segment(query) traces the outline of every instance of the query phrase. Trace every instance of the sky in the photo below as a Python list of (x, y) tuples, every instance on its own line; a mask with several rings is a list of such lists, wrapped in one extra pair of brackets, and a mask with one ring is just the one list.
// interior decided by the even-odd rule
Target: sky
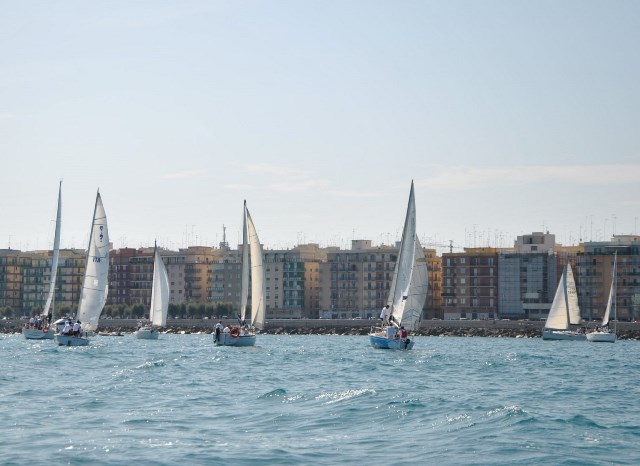
[(196, 245), (216, 246), (223, 238), (223, 224), (232, 247), (241, 240), (242, 202), (246, 200), (262, 243), (269, 249), (289, 248), (304, 242), (349, 248), (352, 239), (370, 239), (376, 245), (399, 241), (412, 179), (415, 184), (418, 233), (423, 245), (435, 247), (510, 247), (518, 235), (547, 230), (563, 245), (610, 239), (612, 234), (637, 234), (640, 205), (640, 2), (619, 0), (467, 1), (358, 1), (230, 1), (194, 0), (84, 1), (0, 0), (0, 248), (31, 250), (52, 247), (58, 184), (62, 180), (62, 247), (86, 248), (96, 193), (100, 189), (114, 248), (159, 245), (173, 249)]

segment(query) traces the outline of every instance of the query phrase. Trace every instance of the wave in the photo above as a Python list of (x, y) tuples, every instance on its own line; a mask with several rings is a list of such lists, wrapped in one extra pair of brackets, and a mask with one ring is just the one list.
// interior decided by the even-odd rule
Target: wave
[(287, 394), (286, 390), (281, 388), (279, 388), (259, 396), (258, 399), (264, 399), (280, 397), (286, 396)]
[(316, 396), (316, 400), (324, 401), (328, 404), (338, 403), (339, 402), (359, 397), (372, 395), (376, 393), (374, 389), (359, 389), (355, 390), (347, 390), (339, 392), (332, 392), (324, 393), (320, 395)]
[(140, 365), (135, 367), (135, 369), (148, 369), (156, 367), (162, 367), (166, 366), (164, 360), (159, 360), (157, 361), (148, 361)]

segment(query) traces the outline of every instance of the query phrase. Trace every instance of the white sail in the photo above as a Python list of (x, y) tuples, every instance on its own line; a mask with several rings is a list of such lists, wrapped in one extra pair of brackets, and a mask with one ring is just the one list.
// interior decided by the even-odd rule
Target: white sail
[[(46, 316), (49, 315), (49, 311), (55, 296), (55, 289), (57, 276), (59, 257), (60, 236), (61, 224), (61, 181), (59, 187), (59, 191), (57, 207), (56, 225), (55, 230), (53, 250), (50, 278), (50, 285), (47, 300), (42, 314)], [(53, 308), (51, 311), (51, 321), (53, 321)]]
[(428, 288), (428, 271), (423, 249), (418, 239), (416, 237), (415, 246), (415, 261), (413, 269), (411, 282), (409, 290), (409, 296), (405, 305), (401, 323), (407, 330), (413, 331), (418, 329), (422, 314), (423, 307), (426, 300)]
[(577, 290), (572, 269), (570, 264), (567, 264), (567, 277), (566, 288), (568, 308), (569, 312), (569, 320), (570, 324), (574, 325), (578, 325), (582, 324), (582, 320), (579, 307)]
[(415, 260), (416, 246), (416, 213), (414, 193), (414, 186), (412, 181), (411, 187), (399, 253), (396, 264), (393, 281), (388, 301), (391, 306), (391, 315), (396, 323), (403, 323), (404, 310), (410, 293), (410, 288)]
[(248, 210), (245, 205), (247, 224), (247, 233), (249, 238), (250, 250), (251, 274), (251, 304), (252, 311), (251, 316), (251, 325), (259, 329), (263, 329), (265, 317), (265, 288), (266, 284), (264, 275), (263, 252), (254, 224)]
[(604, 315), (603, 314), (602, 326), (605, 327), (609, 324), (611, 314), (613, 308), (613, 318), (615, 321), (615, 310), (616, 288), (616, 278), (617, 258), (617, 254), (614, 257), (614, 263), (612, 271), (612, 280), (607, 304)]
[(241, 281), (241, 291), (240, 314), (241, 321), (245, 321), (247, 302), (248, 304), (249, 276), (250, 272), (248, 239), (247, 224), (247, 215), (248, 213), (245, 200), (243, 211), (243, 235), (242, 258)]
[(150, 313), (149, 317), (151, 324), (160, 327), (165, 327), (166, 323), (169, 300), (169, 281), (166, 268), (157, 248), (154, 249), (154, 267), (151, 298)]
[(96, 199), (86, 263), (85, 272), (77, 316), (81, 322), (83, 330), (96, 331), (98, 324), (99, 318), (106, 301), (107, 293), (109, 262), (109, 240), (106, 216), (100, 195), (98, 191)]
[(570, 324), (578, 325), (582, 322), (578, 303), (578, 299), (575, 282), (570, 264), (567, 264), (565, 267), (546, 321), (545, 328), (551, 329), (566, 330), (570, 329)]

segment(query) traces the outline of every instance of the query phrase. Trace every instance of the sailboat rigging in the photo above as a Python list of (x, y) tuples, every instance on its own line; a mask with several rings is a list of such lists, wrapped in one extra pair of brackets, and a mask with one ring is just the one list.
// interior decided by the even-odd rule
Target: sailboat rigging
[[(241, 286), (241, 294), (239, 314), (239, 327), (226, 327), (227, 332), (223, 331), (216, 331), (214, 338), (214, 344), (225, 346), (255, 346), (257, 331), (263, 329), (265, 317), (265, 297), (266, 293), (265, 284), (263, 252), (254, 223), (245, 202), (243, 212), (243, 234), (242, 257)], [(250, 322), (246, 323), (246, 313), (249, 291), (249, 282), (251, 282), (251, 311)]]
[(77, 315), (77, 322), (81, 327), (81, 331), (76, 334), (56, 334), (56, 342), (62, 346), (84, 346), (88, 344), (88, 332), (96, 332), (100, 315), (106, 302), (108, 291), (109, 249), (109, 239), (106, 216), (99, 191), (96, 198), (88, 248), (85, 265), (85, 271)]
[(372, 328), (369, 335), (371, 345), (377, 348), (402, 349), (413, 349), (414, 341), (409, 338), (409, 331), (414, 331), (418, 329), (424, 303), (427, 295), (428, 281), (427, 269), (424, 254), (416, 233), (416, 211), (414, 189), (414, 185), (412, 181), (398, 257), (396, 262), (392, 284), (388, 300), (390, 311), (388, 318), (383, 320), (382, 326)]
[(22, 330), (23, 336), (27, 339), (54, 339), (54, 333), (51, 328), (51, 324), (55, 308), (55, 293), (57, 277), (59, 257), (61, 222), (61, 182), (60, 180), (57, 207), (56, 221), (50, 276), (49, 289), (46, 302), (40, 318), (37, 319), (37, 323), (32, 326), (26, 323)]

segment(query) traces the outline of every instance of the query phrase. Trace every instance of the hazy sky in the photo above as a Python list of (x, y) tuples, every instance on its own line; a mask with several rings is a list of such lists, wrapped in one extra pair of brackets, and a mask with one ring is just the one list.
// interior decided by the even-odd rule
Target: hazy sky
[(549, 229), (564, 244), (637, 232), (640, 205), (640, 3), (636, 1), (395, 1), (176, 1), (0, 1), (0, 248), (28, 249), (49, 248), (52, 242), (58, 180), (63, 179), (62, 247), (86, 247), (96, 191), (100, 187), (114, 247), (160, 244), (172, 248), (221, 242), (224, 223), (230, 244), (238, 244), (244, 198), (266, 248), (286, 248), (303, 241), (347, 247), (353, 238), (389, 243), (399, 239), (412, 178), (415, 182), (419, 235), (423, 242), (461, 246), (511, 246), (516, 235)]

